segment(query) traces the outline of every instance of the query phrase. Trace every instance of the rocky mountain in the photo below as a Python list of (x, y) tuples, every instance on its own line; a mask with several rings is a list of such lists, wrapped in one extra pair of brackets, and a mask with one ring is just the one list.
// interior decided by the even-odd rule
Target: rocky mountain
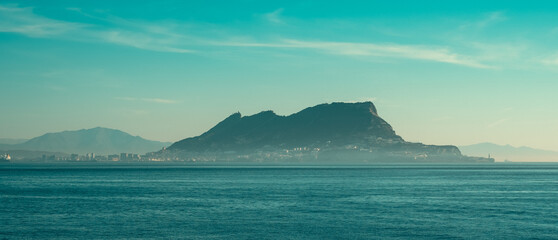
[[(258, 156), (269, 156), (266, 158), (288, 158), (296, 155), (308, 158), (334, 159), (348, 157), (352, 159), (392, 159), (436, 161), (442, 159), (462, 160), (467, 157), (462, 156), (458, 148), (454, 146), (437, 146), (406, 142), (403, 138), (397, 135), (390, 125), (378, 115), (376, 108), (372, 102), (362, 102), (360, 103), (340, 103), (322, 104), (307, 108), (297, 113), (287, 116), (280, 116), (271, 111), (266, 111), (250, 116), (243, 116), (239, 113), (233, 114), (200, 136), (184, 139), (173, 144), (165, 151), (160, 152), (164, 157), (177, 159), (181, 158), (200, 159), (199, 155), (206, 156), (218, 154), (218, 158), (239, 157), (254, 159)], [(231, 153), (225, 157), (222, 153)], [(260, 158), (265, 161), (265, 157)]]
[(9, 145), (4, 143), (1, 147), (6, 150), (24, 150), (39, 151), (58, 152), (84, 154), (89, 153), (103, 154), (130, 153), (135, 153), (142, 154), (148, 152), (156, 151), (164, 147), (169, 145), (169, 143), (147, 140), (137, 136), (133, 136), (127, 133), (118, 130), (98, 127), (97, 128), (77, 130), (75, 131), (66, 131), (54, 133), (48, 133), (38, 137), (29, 140), (23, 143)]
[(348, 104), (343, 103), (323, 104), (308, 108), (289, 116), (279, 116), (271, 111), (266, 111), (250, 116), (243, 116), (239, 113), (233, 114), (202, 135), (197, 137), (184, 139), (171, 145), (168, 149), (178, 149), (192, 151), (216, 150), (221, 151), (259, 148), (266, 146), (275, 146), (287, 148), (306, 146), (319, 146), (327, 144), (339, 145), (353, 143), (355, 139), (360, 140), (373, 137), (396, 141), (402, 141), (401, 137), (397, 136), (389, 124), (378, 116), (376, 109), (370, 101), (366, 103)]
[(487, 156), (489, 155), (498, 161), (528, 162), (554, 162), (558, 161), (558, 152), (538, 149), (526, 147), (514, 147), (510, 145), (500, 145), (492, 143), (481, 143), (465, 146), (461, 146), (459, 147), (462, 151), (465, 154), (473, 156)]

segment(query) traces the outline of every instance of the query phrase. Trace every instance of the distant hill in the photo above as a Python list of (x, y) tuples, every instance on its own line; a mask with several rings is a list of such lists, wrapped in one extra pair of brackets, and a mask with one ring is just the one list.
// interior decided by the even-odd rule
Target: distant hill
[(558, 161), (558, 152), (538, 149), (526, 147), (514, 147), (510, 145), (500, 145), (492, 143), (480, 143), (475, 145), (461, 146), (459, 147), (463, 154), (473, 156), (482, 156), (486, 157), (490, 154), (497, 161), (504, 161), (506, 160), (516, 162), (543, 162)]
[(119, 130), (97, 127), (97, 128), (77, 130), (75, 131), (66, 131), (54, 133), (48, 133), (38, 137), (29, 140), (23, 143), (10, 145), (4, 144), (0, 146), (3, 150), (23, 150), (74, 153), (82, 154), (89, 153), (103, 154), (132, 153), (142, 154), (158, 150), (170, 144), (165, 142), (152, 141), (144, 139), (138, 136), (133, 136)]
[(469, 158), (462, 156), (458, 148), (450, 145), (442, 146), (429, 145), (407, 142), (395, 133), (391, 126), (379, 116), (373, 102), (362, 102), (360, 103), (340, 103), (322, 104), (308, 108), (288, 116), (280, 116), (271, 111), (264, 111), (251, 116), (243, 116), (239, 113), (234, 113), (200, 136), (184, 139), (173, 144), (167, 149), (158, 153), (162, 159), (205, 161), (254, 161), (262, 162), (276, 161), (296, 161), (300, 162), (313, 161), (369, 162), (386, 161), (391, 162), (404, 161), (441, 162), (469, 161), (488, 162), (492, 159), (474, 158)]

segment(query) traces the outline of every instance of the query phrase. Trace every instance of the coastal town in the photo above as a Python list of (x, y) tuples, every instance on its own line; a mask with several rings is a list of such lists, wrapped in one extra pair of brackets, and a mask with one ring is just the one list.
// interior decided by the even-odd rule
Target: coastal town
[(81, 154), (49, 153), (41, 154), (33, 153), (30, 151), (15, 150), (11, 151), (0, 151), (0, 162), (35, 162), (37, 163), (42, 162), (46, 163), (55, 162), (129, 162), (154, 161), (158, 159), (152, 158), (153, 153), (144, 154), (126, 153), (103, 155), (92, 153)]

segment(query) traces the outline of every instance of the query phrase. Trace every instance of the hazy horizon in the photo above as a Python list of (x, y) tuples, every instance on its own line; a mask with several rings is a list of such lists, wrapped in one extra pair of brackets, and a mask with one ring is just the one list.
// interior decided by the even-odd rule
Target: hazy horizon
[[(73, 131), (88, 130), (96, 128), (105, 128), (105, 127), (100, 126), (96, 126), (96, 127), (89, 128), (73, 129), (68, 129), (58, 132), (47, 132), (38, 136), (22, 139), (24, 138), (0, 138), (0, 144), (15, 144), (22, 143), (31, 139), (42, 136), (45, 134), (53, 133), (57, 133), (69, 131)], [(494, 145), (500, 147), (526, 148), (535, 150), (552, 151), (552, 150), (533, 148), (529, 146), (516, 146), (509, 144), (500, 144), (488, 142), (478, 142), (480, 143), (475, 143), (467, 145), (455, 145), (460, 148), (462, 147), (466, 147), (478, 145), (483, 145), (487, 144)], [(160, 142), (172, 144), (173, 143), (186, 138), (194, 137), (196, 136), (190, 136), (174, 141), (166, 141), (168, 142), (160, 141)], [(144, 137), (141, 136), (128, 133), (132, 136)], [(110, 129), (120, 131), (119, 129), (106, 128), (107, 129)], [(153, 140), (151, 139), (145, 139), (148, 140)], [(158, 140), (154, 140), (152, 141), (156, 141)], [(481, 155), (485, 155), (487, 154), (483, 154)]]
[(460, 146), (486, 142), (558, 151), (558, 97), (555, 93), (558, 83), (555, 79), (558, 68), (558, 47), (551, 43), (558, 40), (557, 3), (538, 4), (498, 2), (405, 2), (397, 4), (378, 2), (346, 2), (342, 6), (329, 2), (314, 3), (309, 1), (200, 3), (173, 1), (159, 1), (155, 3), (121, 2), (5, 1), (0, 4), (0, 72), (1, 100), (0, 138), (29, 139), (46, 133), (101, 127), (116, 129), (151, 140), (173, 142), (201, 134), (234, 112), (249, 115), (270, 109), (279, 115), (289, 115), (316, 104), (336, 102), (373, 101), (381, 117), (391, 124), (396, 133), (408, 141), (444, 145), (448, 144)]

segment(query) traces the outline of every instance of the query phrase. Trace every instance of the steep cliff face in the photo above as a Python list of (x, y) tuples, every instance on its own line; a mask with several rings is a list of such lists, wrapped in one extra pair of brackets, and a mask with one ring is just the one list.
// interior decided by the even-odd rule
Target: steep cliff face
[(271, 111), (266, 111), (250, 116), (243, 116), (239, 113), (233, 114), (202, 135), (182, 140), (171, 145), (168, 150), (205, 151), (219, 151), (253, 149), (267, 146), (285, 148), (305, 146), (338, 146), (355, 143), (366, 143), (376, 139), (394, 142), (405, 142), (402, 138), (396, 134), (390, 125), (379, 116), (373, 102), (363, 102), (361, 103), (339, 103), (323, 104), (307, 108), (297, 113), (287, 116), (279, 116)]

